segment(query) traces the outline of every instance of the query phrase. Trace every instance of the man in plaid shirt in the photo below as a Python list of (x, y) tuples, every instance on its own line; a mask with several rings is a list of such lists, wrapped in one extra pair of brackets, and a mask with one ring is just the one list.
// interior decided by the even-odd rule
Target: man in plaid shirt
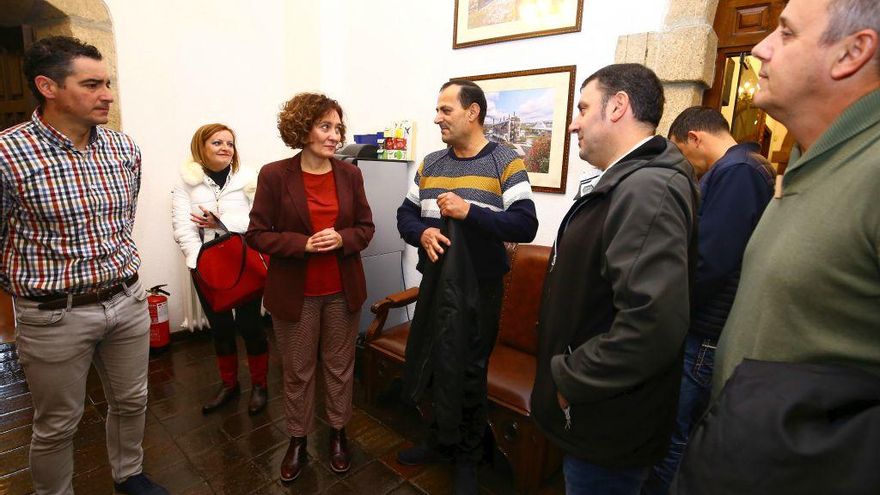
[(117, 491), (128, 494), (167, 494), (166, 490), (150, 481), (142, 472), (142, 444), (146, 412), (149, 320), (144, 290), (136, 274), (141, 261), (131, 236), (141, 175), (141, 151), (127, 135), (97, 126), (106, 123), (113, 98), (107, 69), (97, 48), (68, 37), (53, 37), (37, 41), (25, 53), (23, 69), (39, 105), (30, 121), (0, 132), (0, 285), (14, 296), (17, 325), (17, 348), (35, 405), (30, 460), (34, 488), (38, 494), (72, 494), (73, 452), (72, 441), (84, 409), (86, 379), (92, 362), (101, 377), (107, 402), (107, 453)]

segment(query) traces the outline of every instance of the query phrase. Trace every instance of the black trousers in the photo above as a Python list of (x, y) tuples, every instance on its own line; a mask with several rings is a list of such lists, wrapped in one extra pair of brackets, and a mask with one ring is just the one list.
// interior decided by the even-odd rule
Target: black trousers
[(442, 451), (453, 455), (458, 459), (477, 462), (483, 457), (483, 440), (487, 427), (488, 400), (487, 395), (487, 380), (488, 364), (498, 333), (503, 290), (503, 278), (479, 279), (479, 301), (480, 313), (477, 327), (478, 332), (471, 336), (468, 346), (462, 393), (462, 419), (459, 427), (460, 441), (454, 444), (448, 444), (438, 435), (439, 431), (436, 423), (432, 424), (429, 433), (428, 443)]
[(234, 310), (219, 313), (212, 311), (196, 283), (194, 285), (204, 312), (211, 326), (212, 334), (216, 355), (221, 356), (233, 355), (237, 353), (235, 336), (237, 328), (245, 343), (246, 350), (248, 355), (258, 355), (266, 353), (268, 349), (267, 340), (262, 324), (260, 312), (262, 297), (242, 305)]

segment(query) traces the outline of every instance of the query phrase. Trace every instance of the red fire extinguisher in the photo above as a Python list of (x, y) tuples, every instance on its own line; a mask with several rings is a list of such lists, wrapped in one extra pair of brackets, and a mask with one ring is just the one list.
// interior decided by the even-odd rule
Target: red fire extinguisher
[(167, 297), (170, 293), (162, 289), (168, 284), (161, 284), (153, 287), (147, 290), (148, 294), (147, 300), (151, 322), (150, 329), (150, 352), (154, 354), (162, 352), (168, 348), (170, 341), (170, 327), (167, 303)]

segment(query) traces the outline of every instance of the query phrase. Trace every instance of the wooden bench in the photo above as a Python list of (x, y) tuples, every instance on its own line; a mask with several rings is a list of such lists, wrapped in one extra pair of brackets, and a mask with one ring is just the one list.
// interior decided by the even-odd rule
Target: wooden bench
[[(518, 493), (536, 493), (545, 479), (559, 468), (561, 460), (560, 452), (549, 443), (531, 419), (529, 401), (535, 378), (537, 343), (536, 331), (541, 294), (550, 248), (546, 246), (509, 244), (507, 248), (512, 270), (504, 277), (504, 291), (497, 342), (490, 358), (488, 374), (489, 421), (497, 446), (513, 468)], [(402, 292), (391, 295), (373, 305), (371, 309), (376, 316), (367, 331), (365, 342), (365, 392), (368, 401), (373, 401), (381, 388), (400, 376), (403, 368), (406, 343), (409, 332), (409, 321), (384, 330), (389, 310), (414, 303), (418, 297), (418, 288), (410, 288)]]

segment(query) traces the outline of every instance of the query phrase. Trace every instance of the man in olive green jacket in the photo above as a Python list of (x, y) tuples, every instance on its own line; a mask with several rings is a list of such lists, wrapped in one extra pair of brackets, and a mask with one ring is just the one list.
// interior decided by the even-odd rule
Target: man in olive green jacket
[(736, 366), (745, 358), (784, 362), (827, 361), (849, 364), (880, 374), (880, 171), (880, 65), (878, 47), (880, 12), (875, 0), (792, 0), (783, 12), (779, 28), (752, 50), (763, 63), (755, 103), (786, 126), (798, 141), (780, 187), (757, 226), (745, 253), (741, 285), (718, 347), (717, 371), (713, 392), (716, 397)]
[(782, 13), (778, 28), (751, 51), (762, 62), (754, 103), (787, 127), (797, 142), (785, 174), (777, 179), (776, 190), (745, 251), (740, 285), (731, 312), (718, 344), (712, 404), (693, 435), (672, 491), (678, 495), (697, 493), (728, 494), (847, 493), (880, 494), (880, 450), (880, 404), (877, 399), (880, 388), (880, 131), (880, 4), (875, 0), (790, 0)]

